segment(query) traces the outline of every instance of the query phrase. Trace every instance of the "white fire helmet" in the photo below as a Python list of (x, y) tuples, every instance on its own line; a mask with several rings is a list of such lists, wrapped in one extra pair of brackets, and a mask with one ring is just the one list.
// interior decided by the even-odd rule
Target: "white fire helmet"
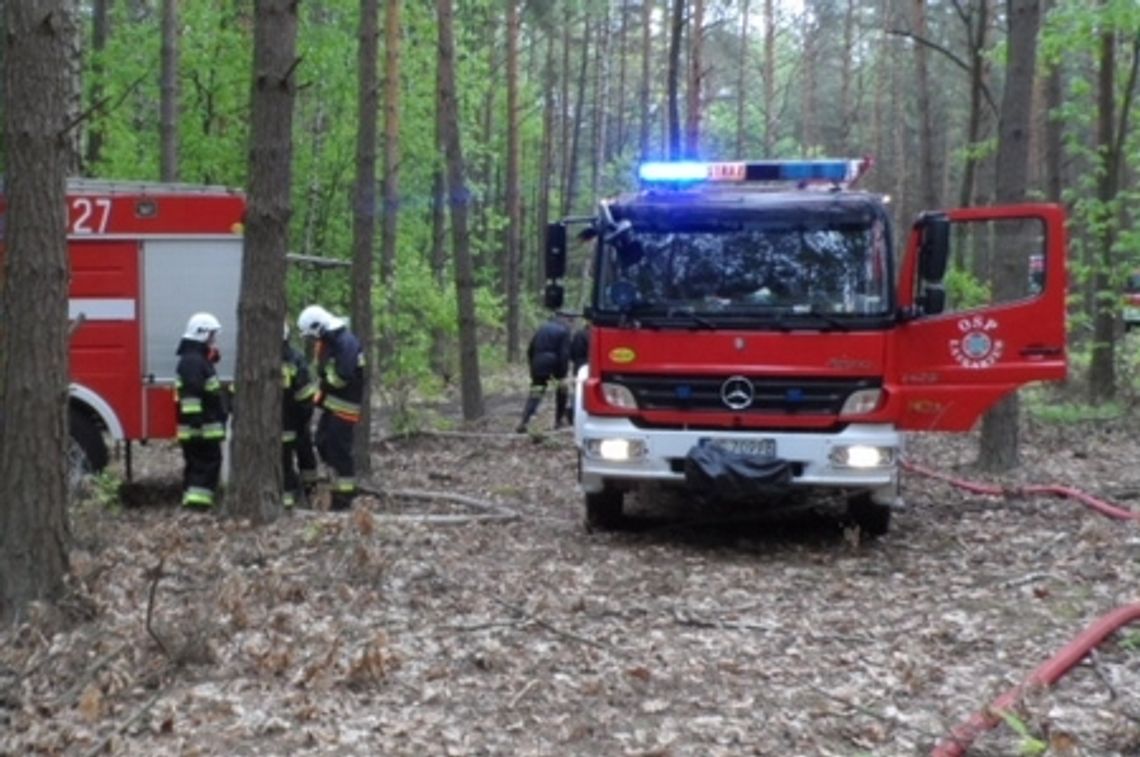
[(204, 343), (209, 341), (211, 335), (221, 330), (221, 324), (215, 316), (209, 313), (202, 312), (196, 313), (189, 318), (183, 338)]
[(347, 324), (344, 320), (333, 315), (319, 305), (310, 305), (303, 310), (298, 319), (297, 325), (302, 336), (316, 338), (328, 332), (342, 328)]

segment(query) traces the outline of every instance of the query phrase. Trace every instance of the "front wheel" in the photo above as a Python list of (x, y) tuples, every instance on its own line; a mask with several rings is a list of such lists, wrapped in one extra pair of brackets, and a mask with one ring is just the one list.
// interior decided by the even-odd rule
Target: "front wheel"
[(624, 492), (607, 482), (601, 492), (587, 493), (585, 499), (586, 526), (588, 530), (606, 531), (618, 529), (624, 520), (622, 514), (624, 498)]
[(849, 498), (847, 507), (849, 516), (865, 535), (872, 537), (884, 536), (889, 530), (891, 517), (891, 507), (874, 502), (870, 493), (860, 493)]
[(72, 406), (69, 411), (69, 474), (74, 484), (87, 475), (99, 472), (105, 468), (109, 460), (108, 450), (101, 430), (88, 414)]

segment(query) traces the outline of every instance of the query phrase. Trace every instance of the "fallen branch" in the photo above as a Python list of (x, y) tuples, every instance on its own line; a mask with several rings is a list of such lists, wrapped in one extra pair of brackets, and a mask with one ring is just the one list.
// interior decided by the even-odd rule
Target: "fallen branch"
[(54, 709), (59, 709), (70, 705), (73, 700), (83, 691), (89, 680), (102, 670), (106, 665), (120, 655), (128, 646), (128, 642), (123, 642), (94, 662), (69, 689), (57, 699), (53, 706)]
[(465, 495), (442, 491), (419, 490), (409, 489), (390, 490), (360, 486), (359, 492), (382, 498), (387, 497), (400, 497), (419, 500), (451, 502), (470, 508), (479, 512), (470, 514), (427, 514), (385, 513), (375, 514), (378, 520), (390, 522), (411, 522), (441, 525), (450, 525), (489, 521), (511, 521), (521, 519), (520, 513), (507, 507)]
[(124, 732), (145, 715), (167, 691), (166, 686), (158, 691), (129, 717), (119, 725), (114, 728), (90, 750), (86, 753), (86, 757), (95, 757), (103, 752), (114, 737)]
[(151, 571), (152, 576), (152, 580), (149, 592), (146, 616), (146, 629), (150, 635), (158, 645), (162, 652), (169, 659), (173, 659), (168, 647), (154, 628), (152, 624), (156, 593), (158, 583), (163, 574), (163, 570), (165, 559), (165, 555), (160, 560), (159, 564)]
[(517, 614), (527, 621), (531, 622), (567, 639), (603, 650), (612, 651), (612, 646), (562, 629), (525, 610), (521, 607), (507, 602), (498, 598), (492, 597), (492, 600), (511, 611)]

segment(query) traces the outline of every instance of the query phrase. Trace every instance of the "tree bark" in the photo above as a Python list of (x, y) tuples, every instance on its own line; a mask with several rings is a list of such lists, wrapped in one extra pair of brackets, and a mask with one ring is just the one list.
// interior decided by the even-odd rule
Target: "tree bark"
[(178, 103), (179, 93), (178, 80), (179, 58), (178, 31), (178, 0), (162, 0), (160, 87), (160, 180), (166, 182), (177, 182), (179, 177), (178, 160), (178, 124), (179, 110)]
[(670, 24), (670, 34), (667, 75), (668, 139), (668, 159), (675, 160), (682, 156), (681, 121), (679, 107), (679, 93), (680, 59), (686, 0), (673, 0)]
[(685, 150), (687, 157), (696, 160), (700, 155), (700, 137), (702, 117), (703, 39), (704, 0), (693, 0), (692, 19), (690, 25), (687, 97), (685, 139)]
[(291, 214), (291, 173), (293, 108), (296, 89), (294, 72), (297, 62), (295, 51), (298, 22), (296, 0), (255, 0), (248, 201), (240, 299), (236, 380), (239, 390), (235, 399), (233, 450), (234, 481), (226, 501), (229, 513), (257, 524), (269, 523), (279, 515), (283, 485), (280, 440), (282, 432), (281, 401), (281, 333), (285, 310), (285, 257), (288, 246), (288, 227)]
[(569, 153), (565, 156), (566, 168), (566, 182), (563, 200), (563, 215), (569, 215), (575, 206), (577, 195), (579, 152), (582, 118), (586, 93), (586, 88), (589, 54), (589, 42), (592, 26), (590, 17), (586, 16), (584, 23), (583, 38), (585, 42), (581, 55), (574, 109), (570, 131)]
[[(1008, 0), (1009, 35), (1005, 85), (1001, 105), (996, 166), (996, 202), (1000, 204), (1023, 202), (1027, 189), (1030, 127), (1038, 29), (1040, 22), (1039, 0)], [(1019, 464), (1019, 396), (1014, 392), (999, 402), (983, 418), (978, 463), (986, 470), (1003, 472)], [(1028, 259), (1023, 255), (1006, 255), (1001, 258), (992, 281), (995, 302), (1005, 302), (1017, 297), (1023, 290), (1028, 274)]]
[(764, 62), (763, 66), (764, 116), (763, 136), (765, 157), (775, 157), (775, 148), (778, 139), (775, 106), (775, 74), (775, 47), (776, 17), (773, 0), (764, 0)]
[(468, 234), (468, 209), (470, 198), (464, 176), (464, 168), (460, 137), (454, 63), (455, 53), (452, 0), (437, 0), (438, 35), (439, 101), (441, 111), (443, 139), (445, 146), (450, 203), (456, 290), (458, 303), (458, 315), (461, 385), (461, 401), (464, 420), (472, 421), (484, 416), (484, 407), (479, 366), (474, 297), (474, 274)]
[(739, 159), (745, 155), (745, 104), (747, 100), (745, 93), (746, 75), (748, 70), (749, 54), (750, 4), (749, 0), (742, 0), (741, 21), (739, 40), (739, 55), (737, 63), (736, 96), (736, 113), (735, 156)]
[(29, 0), (6, 3), (4, 45), (4, 131), (6, 151), (6, 282), (0, 303), (3, 346), (3, 420), (0, 424), (0, 622), (15, 621), (31, 600), (55, 600), (63, 594), (68, 566), (67, 476), (68, 302), (69, 265), (66, 239), (67, 103), (67, 47), (73, 21), (63, 0)]
[[(383, 337), (379, 340), (381, 348), (376, 350), (372, 295), (375, 269), (374, 250), (376, 235), (376, 149), (379, 84), (377, 74), (379, 26), (379, 0), (360, 0), (360, 24), (358, 50), (358, 116), (355, 152), (355, 177), (352, 230), (353, 237), (351, 300), (352, 328), (366, 354), (360, 421), (353, 437), (353, 461), (358, 475), (367, 476), (371, 471), (370, 445), (372, 420), (371, 401), (373, 378), (380, 373), (392, 339)], [(398, 103), (392, 103), (389, 98), (398, 98), (400, 0), (387, 0), (385, 19), (386, 64), (385, 69), (384, 218), (380, 262), (380, 275), (387, 311), (390, 307), (396, 230), (395, 197), (398, 190), (398, 177), (395, 154), (398, 148)]]
[[(93, 55), (91, 65), (91, 105), (99, 104), (104, 96), (104, 87), (105, 67), (101, 59), (107, 43), (109, 30), (108, 15), (113, 0), (94, 0), (92, 4), (92, 27), (91, 46)], [(103, 134), (98, 118), (89, 129), (84, 174), (94, 170), (101, 158)]]
[(520, 162), (521, 156), (518, 101), (519, 75), (519, 12), (517, 0), (507, 0), (507, 157), (505, 190), (507, 211), (506, 246), (507, 250), (505, 267), (507, 310), (507, 360), (511, 363), (518, 362), (520, 355), (520, 275), (522, 214), (521, 210)]
[(651, 130), (650, 97), (651, 83), (650, 78), (652, 54), (653, 50), (651, 29), (653, 3), (649, 0), (642, 0), (641, 29), (641, 78), (639, 90), (639, 132), (638, 153), (642, 162), (650, 159), (650, 140)]
[[(937, 209), (940, 204), (938, 188), (936, 181), (936, 162), (935, 157), (932, 97), (928, 69), (928, 51), (924, 44), (915, 44), (915, 83), (919, 114), (919, 197), (925, 209)], [(914, 35), (922, 39), (926, 38), (926, 19), (925, 10), (926, 0), (914, 0)]]

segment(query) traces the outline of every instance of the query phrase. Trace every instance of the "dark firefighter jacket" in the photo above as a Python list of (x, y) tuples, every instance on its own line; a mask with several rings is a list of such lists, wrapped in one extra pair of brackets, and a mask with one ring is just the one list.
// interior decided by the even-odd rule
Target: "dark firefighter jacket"
[(224, 439), (227, 413), (223, 389), (209, 356), (209, 349), (206, 344), (182, 338), (176, 352), (179, 357), (174, 397), (177, 414), (177, 431), (179, 441), (203, 440), (220, 441)]
[(586, 328), (582, 328), (574, 332), (570, 344), (570, 359), (576, 373), (579, 368), (588, 362), (589, 342), (589, 334)]
[(318, 343), (317, 367), (319, 390), (316, 396), (316, 404), (346, 421), (355, 423), (359, 421), (363, 391), (364, 355), (358, 340), (346, 327), (323, 335)]
[(527, 355), (532, 374), (543, 374), (564, 377), (568, 369), (570, 345), (570, 331), (567, 325), (555, 319), (551, 319), (542, 324), (532, 338), (528, 346)]
[(283, 427), (283, 442), (296, 441), (298, 435), (311, 418), (314, 398), (317, 392), (317, 383), (311, 379), (309, 369), (304, 355), (287, 341), (284, 341), (282, 355), (282, 379), (283, 401), (282, 411)]

